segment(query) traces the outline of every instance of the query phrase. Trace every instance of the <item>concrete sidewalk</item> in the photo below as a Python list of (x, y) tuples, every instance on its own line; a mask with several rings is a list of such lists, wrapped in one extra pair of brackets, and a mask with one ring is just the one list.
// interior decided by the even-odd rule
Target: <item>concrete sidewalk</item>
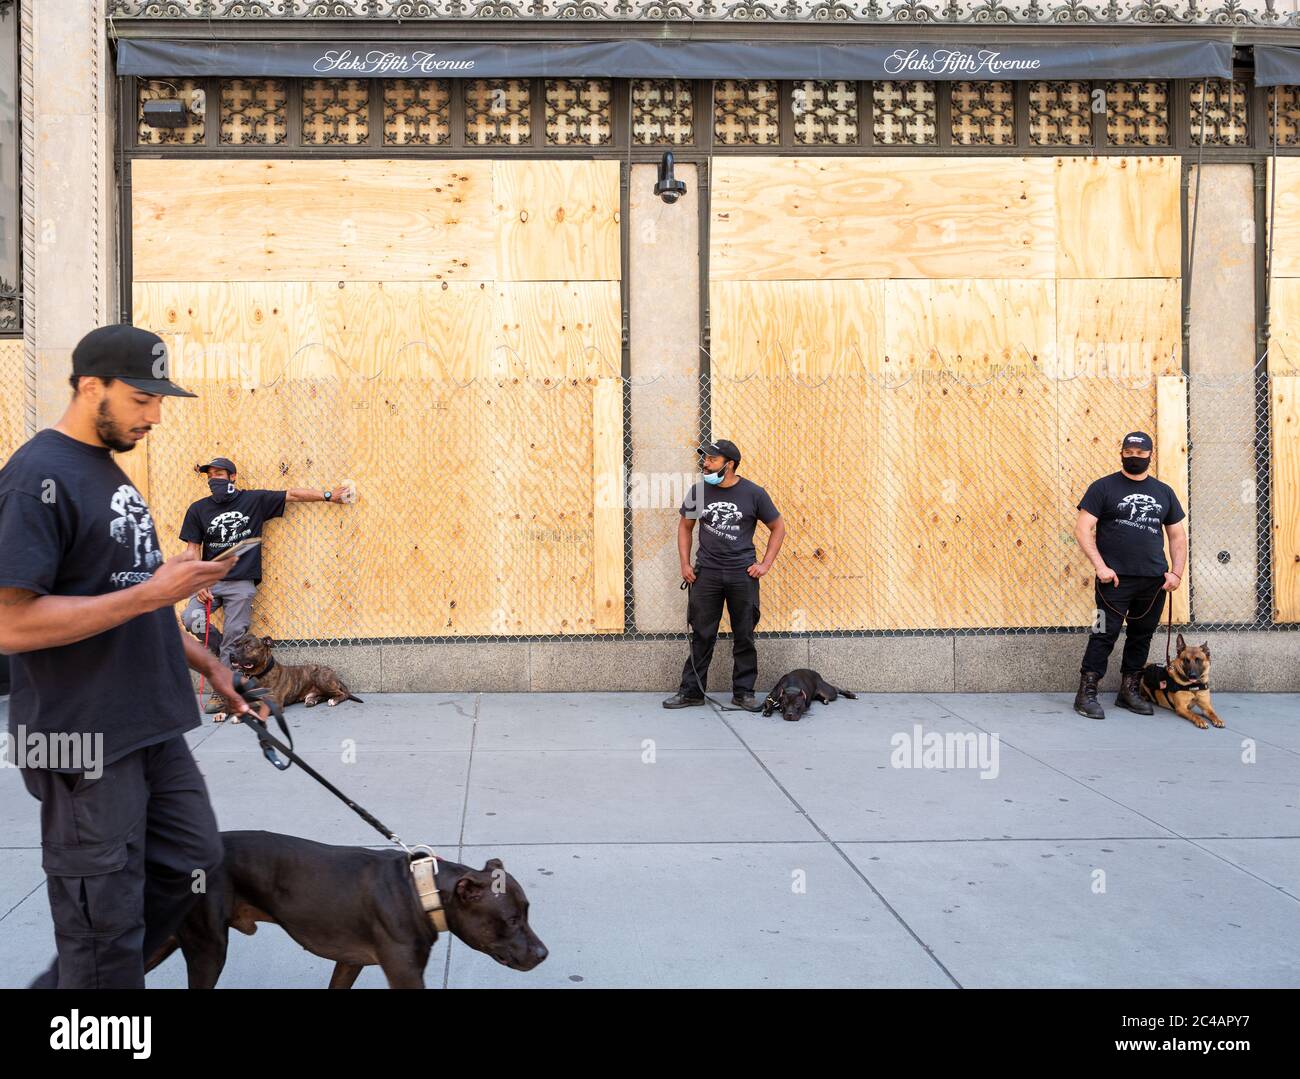
[[(365, 704), (288, 710), (298, 749), (323, 773), (410, 842), (429, 842), (446, 855), (476, 866), (497, 855), (528, 892), (533, 926), (550, 950), (549, 960), (528, 975), (507, 970), (457, 941), (437, 943), (425, 976), (430, 987), (908, 986), (943, 987), (1300, 986), (1300, 694), (1221, 694), (1215, 700), (1228, 728), (1202, 731), (1164, 711), (1148, 719), (1110, 707), (1104, 723), (1076, 716), (1066, 694), (874, 695), (815, 708), (801, 723), (705, 708), (665, 712), (658, 694), (371, 694)], [(223, 829), (262, 828), (340, 844), (383, 843), (360, 819), (298, 769), (280, 775), (264, 760), (247, 728), (208, 724), (190, 735)], [(13, 768), (2, 768), (0, 783), (0, 986), (25, 986), (54, 952), (39, 851), (38, 809)], [(252, 938), (233, 933), (224, 987), (323, 987), (333, 966), (301, 949), (276, 927), (262, 926)], [(897, 767), (896, 757), (927, 763), (912, 741), (918, 725), (923, 734), (998, 735), (996, 767)], [(177, 954), (149, 977), (151, 987), (184, 986), (184, 964)], [(379, 968), (366, 968), (357, 987), (384, 985)], [(341, 763), (344, 739), (355, 739), (356, 763)]]

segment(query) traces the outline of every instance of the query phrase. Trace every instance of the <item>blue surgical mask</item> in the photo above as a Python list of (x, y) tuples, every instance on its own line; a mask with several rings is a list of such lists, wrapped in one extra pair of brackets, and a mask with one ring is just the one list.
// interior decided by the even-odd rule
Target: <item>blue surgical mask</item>
[(211, 479), (208, 481), (212, 497), (218, 504), (223, 504), (233, 499), (236, 493), (235, 483), (231, 480), (225, 479)]
[(704, 482), (713, 485), (717, 485), (721, 483), (725, 477), (725, 464), (722, 469), (715, 473), (705, 473), (703, 476)]

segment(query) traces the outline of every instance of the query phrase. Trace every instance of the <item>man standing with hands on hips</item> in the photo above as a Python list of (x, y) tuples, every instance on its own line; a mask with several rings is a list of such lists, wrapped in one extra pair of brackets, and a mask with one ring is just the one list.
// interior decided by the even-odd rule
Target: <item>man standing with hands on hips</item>
[(143, 988), (145, 963), (170, 938), (198, 895), (196, 881), (219, 887), (223, 846), (207, 792), (183, 734), (200, 725), (187, 666), (207, 676), (219, 691), (234, 698), (233, 674), (178, 625), (172, 606), (196, 590), (213, 585), (230, 570), (230, 562), (197, 561), (187, 553), (164, 562), (153, 519), (141, 495), (110, 454), (131, 452), (161, 418), (162, 396), (195, 397), (169, 380), (165, 345), (155, 334), (125, 324), (90, 331), (72, 351), (73, 400), (58, 423), (23, 444), (0, 470), (0, 649), (14, 657), (9, 744), (45, 749), (43, 761), (21, 766), (25, 787), (40, 803), (42, 857), (58, 954), (34, 988)]
[[(707, 677), (725, 601), (733, 633), (733, 706), (749, 711), (762, 710), (753, 693), (757, 671), (757, 652), (752, 634), (759, 619), (759, 579), (771, 569), (785, 536), (785, 525), (767, 492), (755, 483), (735, 475), (742, 457), (733, 442), (719, 439), (700, 448), (703, 483), (693, 485), (681, 507), (678, 540), (682, 579), (689, 585), (688, 620), (692, 628), (691, 653), (683, 669), (679, 691), (662, 703), (665, 708), (679, 708), (703, 704)], [(756, 523), (761, 520), (771, 531), (763, 560), (757, 561), (753, 540)], [(701, 528), (695, 568), (690, 559), (694, 519), (699, 518)]]
[[(1141, 695), (1139, 684), (1153, 634), (1160, 622), (1166, 594), (1180, 587), (1188, 550), (1185, 515), (1173, 488), (1148, 474), (1154, 442), (1145, 432), (1135, 431), (1124, 436), (1121, 445), (1121, 470), (1093, 482), (1080, 501), (1074, 536), (1095, 568), (1095, 597), (1100, 627), (1089, 635), (1073, 710), (1090, 718), (1103, 719), (1105, 714), (1097, 698), (1097, 688), (1122, 625), (1127, 621), (1126, 641), (1121, 663), (1121, 686), (1115, 704), (1145, 716), (1154, 713), (1151, 704)], [(1164, 553), (1162, 526), (1167, 534), (1174, 567), (1171, 571)]]
[[(229, 458), (217, 457), (194, 468), (204, 477), (212, 493), (188, 506), (179, 535), (191, 556), (209, 560), (249, 538), (261, 537), (265, 522), (283, 515), (287, 503), (320, 502), (342, 505), (351, 500), (353, 493), (345, 484), (334, 488), (293, 488), (286, 490), (246, 490), (238, 487), (236, 465)], [(206, 636), (222, 667), (228, 667), (234, 644), (250, 626), (252, 605), (262, 578), (261, 545), (237, 556), (234, 567), (222, 581), (193, 595), (182, 614), (182, 625), (201, 640)], [(207, 625), (207, 611), (225, 606), (224, 631)], [(214, 692), (204, 708), (207, 714), (229, 711), (219, 693)]]

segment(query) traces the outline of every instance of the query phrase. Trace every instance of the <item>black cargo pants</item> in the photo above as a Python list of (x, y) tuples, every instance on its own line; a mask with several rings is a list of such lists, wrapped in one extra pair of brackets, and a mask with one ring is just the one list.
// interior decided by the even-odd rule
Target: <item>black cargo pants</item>
[(703, 697), (725, 602), (733, 634), (733, 693), (753, 693), (757, 673), (757, 652), (753, 635), (760, 617), (759, 578), (749, 576), (745, 567), (722, 570), (696, 567), (696, 582), (689, 588), (688, 620), (692, 628), (691, 655), (684, 666), (679, 691), (686, 697)]
[(39, 769), (21, 769), (26, 787), (41, 803), (42, 856), (58, 954), (51, 967), (32, 984), (31, 988), (144, 988), (144, 963), (172, 936), (204, 888), (220, 886), (222, 843), (206, 787), (183, 735), (135, 751), (105, 767), (99, 777)]

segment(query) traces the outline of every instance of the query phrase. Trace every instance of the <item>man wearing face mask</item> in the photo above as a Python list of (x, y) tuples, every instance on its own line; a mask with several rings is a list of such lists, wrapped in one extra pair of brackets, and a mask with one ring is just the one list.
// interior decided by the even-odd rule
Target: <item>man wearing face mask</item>
[[(1122, 626), (1127, 619), (1126, 641), (1121, 663), (1121, 686), (1115, 704), (1142, 715), (1152, 715), (1153, 707), (1140, 693), (1139, 684), (1152, 637), (1161, 620), (1166, 594), (1180, 587), (1188, 549), (1183, 510), (1173, 489), (1148, 473), (1154, 443), (1148, 434), (1136, 430), (1124, 436), (1121, 445), (1122, 470), (1092, 482), (1080, 502), (1074, 535), (1095, 569), (1095, 601), (1101, 627), (1090, 634), (1081, 667), (1079, 688), (1073, 705), (1076, 713), (1099, 720), (1106, 715), (1097, 699), (1097, 687)], [(1171, 572), (1165, 555), (1161, 527), (1167, 532), (1174, 567)]]
[[(234, 461), (217, 456), (206, 464), (195, 466), (195, 471), (205, 476), (212, 494), (190, 505), (179, 534), (191, 553), (206, 560), (214, 559), (223, 551), (248, 538), (261, 536), (265, 522), (283, 515), (287, 502), (325, 502), (342, 505), (347, 491), (342, 485), (333, 489), (297, 488), (279, 491), (239, 489)], [(250, 626), (253, 600), (262, 577), (261, 549), (259, 545), (240, 555), (224, 579), (192, 596), (182, 615), (182, 625), (200, 639), (204, 638), (206, 606), (225, 609), (224, 631), (218, 632), (214, 626), (207, 626), (209, 647), (218, 653), (221, 668), (228, 667), (234, 643)], [(204, 708), (207, 715), (229, 710), (219, 695), (213, 694)]]
[[(735, 474), (742, 457), (733, 442), (719, 439), (700, 448), (703, 483), (693, 485), (680, 510), (678, 545), (682, 578), (689, 584), (688, 619), (692, 628), (691, 655), (684, 666), (679, 691), (662, 703), (667, 709), (701, 705), (725, 600), (733, 634), (733, 706), (750, 711), (762, 710), (753, 693), (757, 671), (757, 653), (752, 634), (759, 619), (759, 579), (769, 571), (785, 538), (785, 524), (764, 488)], [(757, 561), (753, 540), (756, 522), (762, 520), (770, 533), (763, 560)], [(696, 517), (701, 525), (696, 564), (693, 568), (690, 559), (692, 535)]]

